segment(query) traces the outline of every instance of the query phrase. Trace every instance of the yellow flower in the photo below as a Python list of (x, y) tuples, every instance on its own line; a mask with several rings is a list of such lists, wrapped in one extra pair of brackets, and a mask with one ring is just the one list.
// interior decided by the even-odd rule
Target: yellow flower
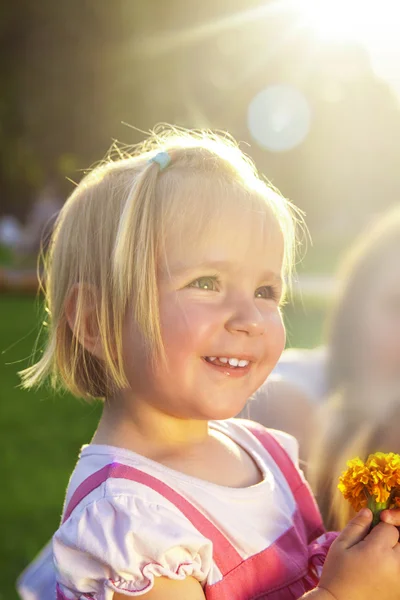
[(400, 456), (393, 453), (386, 454), (381, 452), (378, 452), (369, 456), (366, 463), (367, 468), (370, 470), (371, 478), (371, 482), (378, 485), (383, 484), (389, 489), (398, 485), (400, 485)]
[(373, 496), (378, 503), (386, 503), (388, 500), (390, 496), (390, 492), (389, 491), (385, 486), (378, 483), (373, 483), (368, 486), (368, 492), (371, 497)]
[(347, 462), (348, 469), (342, 475), (339, 479), (339, 489), (342, 493), (345, 499), (349, 500), (354, 510), (358, 511), (363, 507), (367, 505), (367, 496), (365, 492), (365, 489), (369, 482), (370, 478), (369, 470), (360, 458), (358, 457)]
[(338, 487), (345, 499), (349, 500), (354, 510), (357, 511), (367, 505), (374, 512), (374, 524), (378, 523), (381, 510), (388, 508), (400, 507), (400, 454), (378, 452), (370, 455), (365, 463), (358, 457), (348, 462), (346, 471), (340, 476)]

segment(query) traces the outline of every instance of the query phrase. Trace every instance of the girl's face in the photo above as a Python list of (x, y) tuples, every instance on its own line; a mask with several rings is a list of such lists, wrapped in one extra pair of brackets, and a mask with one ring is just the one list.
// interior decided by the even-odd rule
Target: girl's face
[(132, 317), (128, 317), (124, 338), (124, 347), (127, 375), (135, 398), (142, 399), (172, 416), (190, 419), (222, 419), (232, 417), (239, 413), (252, 393), (263, 383), (277, 362), (285, 344), (285, 334), (279, 307), (282, 290), (281, 276), (283, 249), (282, 235), (272, 217), (266, 225), (264, 215), (252, 215), (250, 228), (248, 214), (242, 216), (239, 209), (234, 209), (221, 224), (208, 224), (206, 239), (186, 231), (184, 242), (179, 235), (171, 235), (166, 241), (165, 256), (160, 260), (158, 277), (161, 332), (168, 362), (152, 368)]
[(400, 265), (397, 254), (393, 254), (384, 261), (380, 270), (371, 283), (371, 290), (365, 299), (361, 312), (361, 345), (362, 363), (367, 374), (379, 379), (400, 380)]

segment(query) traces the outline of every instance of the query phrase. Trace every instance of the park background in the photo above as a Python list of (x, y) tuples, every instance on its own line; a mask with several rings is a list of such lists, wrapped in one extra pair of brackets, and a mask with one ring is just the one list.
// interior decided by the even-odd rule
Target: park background
[[(106, 155), (112, 143), (135, 144), (158, 122), (230, 131), (268, 179), (303, 211), (314, 244), (307, 244), (305, 235), (300, 246), (294, 296), (284, 310), (289, 346), (313, 347), (323, 342), (326, 317), (335, 289), (333, 277), (346, 246), (378, 215), (398, 201), (400, 188), (399, 150), (400, 116), (399, 42), (395, 26), (399, 11), (395, 2), (343, 0), (277, 0), (273, 1), (213, 0), (56, 0), (3, 0), (0, 8), (0, 217), (11, 215), (26, 226), (33, 203), (46, 182), (56, 180), (64, 200), (87, 168)], [(102, 407), (44, 390), (28, 393), (19, 389), (17, 371), (27, 366), (43, 315), (40, 296), (7, 290), (0, 293), (0, 462), (2, 477), (0, 499), (0, 600), (15, 600), (14, 579), (50, 537), (59, 522), (65, 488), (81, 444), (89, 442)], [(8, 248), (0, 246), (0, 268), (11, 273), (16, 267)]]

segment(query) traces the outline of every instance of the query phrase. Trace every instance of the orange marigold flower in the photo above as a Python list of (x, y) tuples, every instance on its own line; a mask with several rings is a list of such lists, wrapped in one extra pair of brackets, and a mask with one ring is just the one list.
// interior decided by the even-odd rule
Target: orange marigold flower
[(400, 507), (400, 454), (378, 452), (370, 455), (365, 463), (359, 458), (348, 461), (346, 470), (339, 479), (338, 487), (345, 499), (349, 500), (354, 510), (358, 510), (367, 505), (374, 513), (373, 525), (378, 524), (380, 512), (387, 508)]
[(384, 486), (379, 484), (371, 484), (368, 486), (368, 490), (369, 496), (373, 496), (378, 503), (386, 503), (390, 497), (390, 493), (388, 489)]
[(366, 462), (366, 466), (370, 471), (371, 481), (375, 484), (384, 484), (389, 489), (400, 484), (400, 456), (393, 453), (386, 453), (378, 452), (369, 456)]
[(345, 499), (349, 500), (353, 508), (357, 511), (367, 505), (367, 496), (365, 492), (365, 489), (370, 480), (370, 475), (368, 469), (361, 459), (358, 457), (347, 462), (348, 469), (342, 475), (339, 479), (339, 489), (342, 493)]

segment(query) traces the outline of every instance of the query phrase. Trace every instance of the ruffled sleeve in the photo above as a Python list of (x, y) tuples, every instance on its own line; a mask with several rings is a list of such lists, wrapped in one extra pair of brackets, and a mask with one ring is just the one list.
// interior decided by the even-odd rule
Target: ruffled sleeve
[(87, 594), (96, 600), (111, 600), (114, 592), (136, 597), (146, 593), (153, 587), (155, 577), (166, 577), (177, 580), (192, 576), (202, 582), (206, 580), (212, 564), (212, 543), (198, 532), (183, 515), (163, 505), (145, 503), (141, 498), (129, 496), (119, 496), (115, 498), (102, 498), (81, 509), (77, 508), (53, 536), (53, 551), (60, 597), (73, 600)]

